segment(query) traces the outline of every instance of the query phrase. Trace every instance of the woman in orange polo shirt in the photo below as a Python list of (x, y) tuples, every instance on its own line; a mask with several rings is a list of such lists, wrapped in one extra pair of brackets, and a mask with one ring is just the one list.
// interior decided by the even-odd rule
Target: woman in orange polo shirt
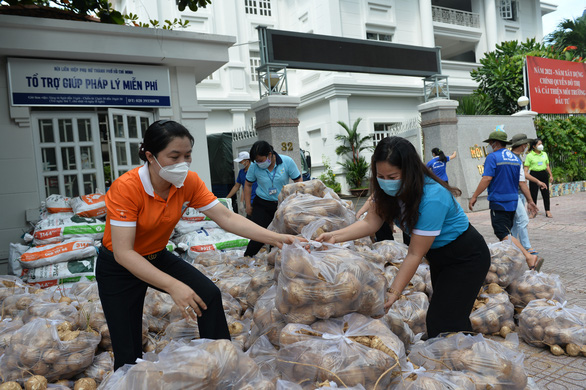
[(208, 189), (196, 173), (189, 170), (194, 139), (185, 127), (174, 121), (163, 120), (153, 123), (147, 130), (138, 155), (145, 164), (126, 173), (115, 180), (106, 195), (107, 219), (103, 242), (97, 261), (96, 274), (101, 302), (109, 329), (115, 358), (114, 369), (133, 363), (142, 356), (142, 318), (144, 299), (148, 286), (169, 293), (174, 301), (181, 309), (185, 318), (197, 319), (201, 338), (230, 339), (219, 288), (194, 267), (165, 249), (174, 227), (187, 207), (196, 208), (214, 221), (222, 228), (238, 235), (279, 247), (286, 243), (292, 243), (296, 237), (269, 231), (224, 207)]

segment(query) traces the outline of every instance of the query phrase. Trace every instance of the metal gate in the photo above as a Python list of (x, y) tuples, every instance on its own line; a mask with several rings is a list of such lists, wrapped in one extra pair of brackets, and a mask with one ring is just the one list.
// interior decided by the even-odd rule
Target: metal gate
[(419, 115), (403, 122), (398, 123), (383, 131), (376, 131), (372, 133), (373, 147), (376, 147), (379, 142), (384, 138), (391, 136), (398, 136), (406, 139), (414, 145), (416, 150), (421, 157), (424, 155), (422, 130), (421, 127), (421, 116)]

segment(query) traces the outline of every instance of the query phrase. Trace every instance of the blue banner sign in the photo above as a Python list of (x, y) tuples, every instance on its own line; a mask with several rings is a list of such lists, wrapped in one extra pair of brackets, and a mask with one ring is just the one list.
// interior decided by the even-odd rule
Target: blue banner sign
[(120, 107), (171, 107), (169, 69), (165, 67), (123, 64), (79, 62), (73, 61), (30, 59), (8, 58), (8, 66), (9, 84), (12, 106), (97, 106)]

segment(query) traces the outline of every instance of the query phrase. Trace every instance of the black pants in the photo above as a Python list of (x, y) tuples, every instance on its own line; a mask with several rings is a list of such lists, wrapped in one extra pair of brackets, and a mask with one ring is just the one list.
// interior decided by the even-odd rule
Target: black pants
[(430, 264), (431, 277), (433, 292), (426, 318), (427, 331), (429, 338), (435, 337), (441, 333), (446, 332), (473, 331), (469, 318), (474, 302), (485, 279), (490, 265), (491, 258), (489, 250), (484, 239), (471, 224), (468, 229), (455, 240), (444, 247), (429, 250), (426, 256)]
[[(137, 358), (142, 357), (142, 326), (143, 306), (147, 287), (154, 287), (139, 279), (115, 260), (112, 252), (102, 247), (99, 253), (96, 268), (96, 279), (98, 283), (99, 294), (104, 313), (110, 333), (114, 355), (114, 370), (126, 364), (134, 364)], [(160, 270), (170, 275), (191, 287), (207, 305), (207, 310), (202, 311), (203, 316), (198, 318), (198, 325), (201, 338), (218, 339), (231, 339), (224, 313), (220, 290), (215, 284), (194, 267), (164, 249), (151, 263)]]
[[(265, 228), (269, 226), (273, 219), (279, 202), (268, 201), (261, 198), (257, 195), (253, 200), (252, 209), (251, 220), (257, 224)], [(257, 254), (264, 244), (251, 239), (243, 256), (249, 256), (251, 257)]]
[(394, 240), (393, 229), (391, 225), (391, 224), (386, 221), (384, 221), (380, 228), (375, 234), (376, 241), (378, 242), (386, 240)]
[(536, 178), (547, 185), (546, 189), (542, 189), (535, 183), (529, 180), (529, 187), (531, 196), (534, 203), (537, 204), (538, 191), (540, 191), (542, 196), (545, 211), (550, 211), (549, 183), (549, 175), (546, 169), (542, 171), (529, 171), (530, 175)]

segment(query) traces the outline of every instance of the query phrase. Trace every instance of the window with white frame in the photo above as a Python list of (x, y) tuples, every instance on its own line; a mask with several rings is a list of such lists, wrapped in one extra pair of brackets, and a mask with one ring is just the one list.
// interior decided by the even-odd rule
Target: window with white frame
[(246, 14), (264, 16), (271, 16), (271, 4), (270, 0), (244, 0), (245, 4), (245, 10)]
[(392, 128), (398, 124), (390, 121), (386, 123), (374, 123), (374, 132), (372, 135), (373, 148), (383, 139), (387, 137), (392, 135), (391, 132)]
[(42, 198), (54, 194), (58, 194), (68, 197), (74, 197), (94, 193), (103, 185), (103, 171), (97, 118), (94, 114), (71, 113), (66, 114), (56, 113), (54, 114), (39, 114), (34, 116), (33, 122), (35, 145), (37, 152), (37, 164)]
[(388, 42), (392, 42), (393, 35), (388, 33), (368, 32), (367, 30), (366, 34), (366, 38), (369, 40), (374, 40)]
[(256, 82), (258, 81), (258, 75), (256, 69), (256, 68), (260, 66), (260, 52), (256, 51), (250, 51), (250, 59), (249, 63), (250, 65), (250, 69), (251, 81)]
[(501, 0), (499, 5), (501, 17), (506, 20), (517, 21), (518, 15), (518, 0)]

